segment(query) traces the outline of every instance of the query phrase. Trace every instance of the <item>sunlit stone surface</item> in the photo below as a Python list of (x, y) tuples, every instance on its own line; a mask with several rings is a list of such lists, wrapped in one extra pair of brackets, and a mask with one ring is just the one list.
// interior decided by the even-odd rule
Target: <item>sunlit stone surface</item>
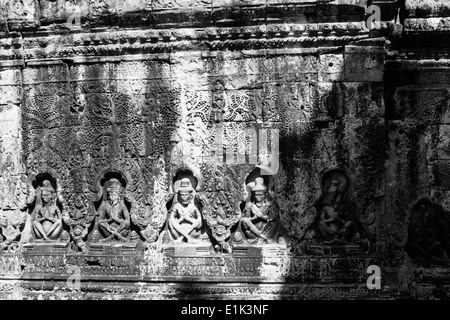
[[(368, 9), (366, 1), (208, 0), (71, 0), (0, 1), (0, 299), (57, 299), (117, 298), (150, 299), (216, 297), (226, 299), (329, 299), (446, 298), (450, 291), (450, 236), (449, 59), (450, 5), (443, 0), (374, 1)], [(380, 266), (382, 284), (374, 289), (367, 272), (368, 266)]]

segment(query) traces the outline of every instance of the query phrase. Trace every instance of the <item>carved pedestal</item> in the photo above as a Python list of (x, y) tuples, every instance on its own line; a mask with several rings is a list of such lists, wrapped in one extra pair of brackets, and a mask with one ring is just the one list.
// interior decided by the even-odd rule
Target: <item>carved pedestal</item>
[(212, 249), (210, 245), (185, 245), (181, 246), (171, 245), (162, 245), (161, 248), (161, 252), (169, 256), (201, 256), (210, 255)]
[(312, 241), (307, 244), (307, 252), (314, 255), (356, 255), (361, 254), (368, 253), (370, 249), (369, 242), (367, 241), (362, 241), (345, 244), (331, 245), (324, 244), (319, 241)]
[(123, 255), (136, 254), (139, 250), (138, 242), (129, 242), (127, 243), (91, 243), (89, 250), (89, 254), (99, 254), (110, 255), (108, 254), (118, 255), (125, 254)]
[(286, 246), (281, 246), (277, 244), (267, 244), (265, 245), (235, 245), (233, 248), (233, 255), (238, 256), (253, 256), (257, 255), (265, 256), (269, 255), (271, 256), (286, 255)]
[(53, 242), (43, 241), (41, 242), (37, 240), (35, 242), (24, 244), (23, 248), (25, 253), (49, 254), (54, 253), (66, 253), (68, 249), (70, 243), (66, 242), (59, 242), (57, 241)]

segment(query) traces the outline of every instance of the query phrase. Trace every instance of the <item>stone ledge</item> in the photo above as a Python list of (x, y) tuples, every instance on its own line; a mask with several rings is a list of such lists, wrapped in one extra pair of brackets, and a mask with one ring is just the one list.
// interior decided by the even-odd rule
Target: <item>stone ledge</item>
[(81, 282), (79, 289), (72, 289), (68, 287), (66, 282), (58, 281), (18, 281), (14, 283), (0, 280), (0, 299), (35, 299), (82, 300), (125, 299), (148, 300), (181, 299), (185, 300), (198, 299), (243, 300), (258, 300), (262, 299), (275, 300), (298, 300), (325, 299), (342, 300), (365, 299), (392, 299), (396, 293), (389, 289), (369, 290), (365, 283), (347, 284), (343, 283), (325, 284), (316, 283), (306, 284), (283, 284), (221, 283), (216, 284), (194, 283), (187, 285), (180, 283), (161, 283), (123, 282), (87, 283)]
[[(124, 1), (106, 0), (100, 6), (96, 1), (80, 0), (75, 2), (63, 0), (25, 0), (11, 8), (7, 3), (0, 8), (0, 30), (9, 31), (18, 30), (37, 29), (45, 25), (73, 23), (83, 26), (103, 26), (114, 25), (122, 27), (131, 27), (136, 26), (148, 28), (206, 27), (211, 26), (217, 27), (231, 25), (238, 26), (269, 24), (278, 22), (285, 23), (293, 22), (314, 24), (325, 22), (353, 22), (364, 21), (366, 0), (315, 0), (293, 1), (269, 0), (240, 1), (218, 0), (192, 0), (186, 1), (164, 0), (128, 0)], [(393, 1), (380, 1), (376, 3), (383, 8), (382, 20), (387, 21), (394, 20), (398, 5)]]
[(404, 25), (404, 30), (407, 32), (446, 32), (450, 31), (450, 17), (439, 17), (437, 18), (422, 18), (406, 19)]
[(445, 17), (450, 16), (450, 2), (446, 0), (406, 0), (405, 6), (406, 12), (407, 17)]
[(120, 31), (112, 29), (93, 32), (84, 31), (71, 34), (65, 33), (56, 33), (51, 35), (47, 32), (25, 32), (15, 38), (0, 38), (0, 44), (2, 64), (9, 63), (15, 60), (38, 61), (64, 59), (74, 57), (80, 62), (86, 62), (90, 59), (112, 59), (104, 56), (114, 57), (123, 56), (131, 57), (136, 56), (145, 57), (149, 55), (164, 55), (168, 53), (192, 51), (214, 52), (223, 50), (253, 52), (273, 52), (273, 54), (301, 54), (308, 53), (312, 50), (320, 52), (333, 50), (351, 43), (373, 51), (374, 46), (384, 46), (384, 40), (389, 34), (393, 26), (391, 22), (379, 23), (379, 28), (370, 33), (363, 29), (363, 23), (335, 23), (316, 25), (281, 25), (263, 26), (256, 28), (251, 27), (235, 28), (158, 30), (124, 30)]
[(179, 256), (161, 253), (125, 255), (73, 254), (34, 254), (26, 253), (13, 255), (9, 254), (0, 255), (0, 277), (4, 279), (31, 280), (37, 281), (56, 280), (68, 279), (72, 273), (72, 268), (76, 268), (82, 281), (101, 281), (114, 280), (150, 282), (154, 281), (201, 282), (253, 282), (257, 283), (276, 282), (282, 283), (289, 282), (307, 283), (318, 282), (336, 283), (334, 282), (357, 283), (367, 278), (366, 271), (367, 267), (373, 264), (380, 265), (379, 259), (372, 255), (365, 255), (357, 257), (330, 257), (310, 256), (294, 257), (278, 254), (265, 250), (253, 255), (239, 256), (217, 254), (208, 256), (201, 255)]

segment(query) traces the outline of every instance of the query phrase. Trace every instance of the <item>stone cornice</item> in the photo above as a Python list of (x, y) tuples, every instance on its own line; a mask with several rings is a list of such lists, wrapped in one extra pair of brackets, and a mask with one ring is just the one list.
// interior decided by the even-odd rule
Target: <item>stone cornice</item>
[(393, 22), (381, 22), (376, 25), (376, 29), (369, 31), (365, 30), (363, 23), (352, 22), (350, 23), (330, 23), (306, 25), (292, 24), (279, 24), (234, 28), (174, 29), (142, 30), (94, 29), (89, 32), (80, 29), (76, 32), (55, 33), (41, 29), (37, 32), (12, 33), (9, 38), (0, 39), (0, 59), (3, 65), (7, 65), (14, 61), (19, 65), (23, 61), (35, 59), (62, 59), (75, 57), (114, 56), (170, 53), (184, 51), (253, 50), (282, 49), (298, 49), (305, 52), (322, 48), (341, 47), (352, 41), (377, 37), (387, 36), (394, 27)]
[[(45, 26), (63, 26), (70, 22), (77, 24), (84, 28), (88, 28), (114, 25), (123, 28), (131, 27), (148, 28), (165, 28), (245, 26), (278, 23), (302, 23), (311, 24), (327, 22), (354, 22), (363, 21), (367, 15), (365, 9), (370, 0), (220, 0), (101, 0), (97, 1), (87, 0), (68, 1), (64, 0), (0, 0), (0, 30), (6, 32), (28, 30), (36, 30)], [(394, 0), (377, 1), (373, 2), (381, 8), (383, 21), (393, 20), (399, 2)]]
[(431, 17), (450, 17), (450, 2), (447, 0), (405, 0), (406, 17), (416, 17), (420, 18)]
[(450, 32), (450, 17), (436, 17), (434, 18), (415, 18), (411, 19), (411, 18), (406, 19), (404, 23), (404, 27), (406, 32)]
[(450, 2), (447, 0), (405, 0), (404, 17), (404, 30), (406, 33), (425, 32), (429, 33), (444, 32), (450, 32)]

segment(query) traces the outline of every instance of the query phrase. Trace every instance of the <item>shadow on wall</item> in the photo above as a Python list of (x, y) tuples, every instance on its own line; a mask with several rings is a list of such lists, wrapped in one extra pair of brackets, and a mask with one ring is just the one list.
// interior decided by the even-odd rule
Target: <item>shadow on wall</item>
[(411, 211), (410, 216), (410, 222), (408, 230), (408, 241), (406, 247), (406, 251), (411, 258), (415, 260), (420, 264), (425, 265), (437, 264), (441, 263), (446, 264), (450, 264), (448, 259), (450, 252), (450, 214), (444, 210), (441, 206), (432, 202), (429, 199), (423, 198), (416, 202)]
[[(92, 199), (97, 193), (98, 175), (105, 170), (124, 170), (131, 178), (129, 184), (122, 184), (130, 198), (127, 207), (129, 211), (151, 207), (157, 198), (155, 186), (163, 193), (162, 201), (144, 213), (145, 218), (158, 219), (157, 227), (149, 223), (144, 227), (159, 234), (166, 218), (157, 211), (174, 192), (168, 184), (157, 180), (173, 171), (175, 155), (171, 152), (176, 145), (200, 147), (202, 151), (213, 142), (219, 144), (214, 135), (214, 126), (221, 124), (226, 140), (246, 138), (241, 132), (261, 122), (280, 133), (280, 170), (273, 178), (273, 202), (280, 206), (279, 212), (271, 213), (279, 220), (291, 238), (287, 244), (292, 251), (281, 259), (271, 259), (269, 248), (279, 249), (278, 244), (267, 243), (263, 237), (267, 220), (273, 221), (273, 216), (263, 217), (270, 204), (266, 192), (270, 183), (247, 177), (256, 167), (246, 155), (246, 165), (228, 165), (224, 156), (221, 163), (215, 163), (220, 170), (213, 170), (197, 159), (189, 159), (200, 164), (199, 170), (206, 179), (216, 179), (215, 193), (210, 193), (208, 201), (218, 212), (211, 212), (212, 220), (207, 225), (221, 224), (227, 237), (213, 239), (214, 243), (234, 241), (237, 249), (231, 255), (223, 250), (212, 257), (234, 257), (241, 262), (235, 274), (236, 283), (244, 278), (263, 282), (267, 280), (261, 273), (261, 263), (266, 263), (269, 278), (273, 276), (284, 285), (286, 279), (295, 283), (327, 281), (339, 285), (351, 278), (357, 282), (364, 278), (367, 266), (374, 259), (367, 259), (358, 250), (354, 256), (325, 254), (326, 250), (348, 245), (311, 230), (322, 222), (327, 225), (328, 234), (341, 234), (334, 224), (321, 221), (325, 219), (344, 219), (348, 183), (353, 183), (357, 223), (363, 225), (364, 231), (359, 234), (377, 240), (374, 230), (380, 212), (378, 206), (379, 193), (375, 192), (383, 166), (383, 139), (375, 142), (383, 128), (377, 117), (363, 114), (358, 120), (352, 107), (357, 104), (349, 94), (359, 95), (372, 88), (362, 86), (354, 88), (347, 77), (344, 62), (345, 48), (332, 54), (289, 56), (270, 52), (255, 59), (231, 56), (245, 48), (236, 47), (224, 56), (210, 59), (214, 72), (203, 70), (208, 83), (206, 109), (194, 112), (188, 108), (204, 108), (195, 102), (198, 97), (195, 85), (189, 89), (178, 83), (172, 56), (147, 61), (147, 74), (157, 75), (148, 80), (141, 90), (128, 89), (134, 69), (118, 76), (126, 68), (124, 63), (104, 63), (68, 66), (84, 70), (86, 77), (74, 82), (78, 91), (73, 93), (73, 100), (86, 100), (84, 108), (65, 107), (58, 111), (65, 117), (74, 116), (77, 126), (82, 128), (82, 140), (74, 129), (70, 135), (62, 135), (49, 147), (62, 156), (63, 171), (73, 174), (63, 178), (68, 214), (73, 216), (71, 192), (78, 193), (83, 200), (87, 189)], [(188, 276), (176, 278), (178, 296), (196, 298), (199, 285)], [(252, 233), (256, 243), (235, 241), (236, 229), (241, 230), (243, 235)], [(81, 162), (71, 162), (73, 141), (80, 144), (78, 148), (83, 156)], [(305, 240), (317, 240), (315, 253), (306, 251)], [(88, 216), (91, 199), (86, 199), (80, 211)], [(223, 156), (234, 146), (221, 142)], [(258, 66), (250, 73), (243, 66), (249, 62)], [(238, 217), (247, 218), (228, 225), (225, 220)], [(235, 66), (236, 74), (227, 74), (227, 64)], [(286, 294), (282, 285), (272, 296)], [(62, 128), (50, 128), (55, 136), (62, 132)], [(146, 240), (140, 228), (135, 228), (142, 240)], [(159, 172), (155, 169), (162, 159), (164, 163)], [(242, 200), (248, 200), (244, 206), (237, 208)], [(367, 190), (363, 198), (358, 190)], [(254, 293), (264, 295), (255, 286)], [(312, 61), (307, 72), (303, 72), (308, 63)], [(206, 140), (197, 135), (207, 133)], [(121, 178), (111, 173), (108, 178)], [(333, 293), (328, 298), (341, 298)], [(245, 86), (239, 83), (243, 75)], [(198, 125), (208, 130), (199, 131)], [(100, 203), (93, 207), (98, 212)], [(350, 172), (348, 178), (341, 172)], [(358, 136), (352, 136), (353, 128)], [(370, 93), (368, 101), (374, 100)]]

